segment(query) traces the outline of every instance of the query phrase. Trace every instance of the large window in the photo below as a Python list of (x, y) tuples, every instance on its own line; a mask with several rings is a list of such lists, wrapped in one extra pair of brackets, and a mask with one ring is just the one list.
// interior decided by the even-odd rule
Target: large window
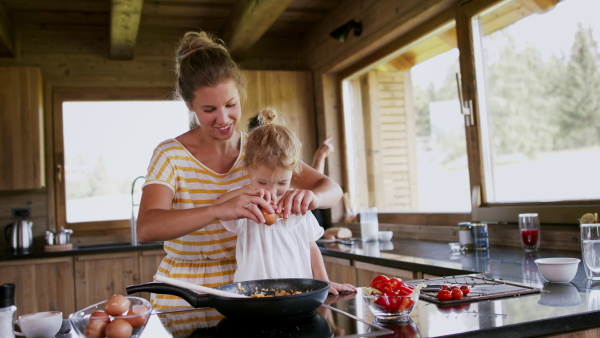
[(128, 234), (129, 223), (135, 207), (139, 202), (139, 187), (144, 180), (139, 180), (132, 186), (137, 177), (144, 176), (154, 148), (162, 141), (179, 135), (189, 130), (188, 110), (183, 102), (167, 100), (168, 89), (136, 91), (128, 90), (116, 91), (59, 91), (55, 95), (55, 111), (57, 138), (55, 161), (57, 168), (57, 223), (73, 229), (79, 234), (87, 230), (124, 228)]
[(464, 124), (459, 105), (456, 76), (459, 69), (455, 30), (453, 24), (448, 24), (435, 32), (386, 58), (376, 65), (352, 75), (343, 82), (343, 91), (348, 161), (349, 193), (360, 206), (376, 206), (380, 211), (397, 212), (470, 212), (468, 166)]
[(490, 203), (589, 200), (600, 198), (600, 183), (597, 166), (600, 161), (600, 52), (599, 48), (600, 36), (600, 2), (596, 0), (567, 0), (539, 8), (531, 1), (527, 7), (524, 1), (504, 2), (475, 16), (473, 24), (477, 66), (479, 103), (481, 122), (485, 193), (485, 200)]

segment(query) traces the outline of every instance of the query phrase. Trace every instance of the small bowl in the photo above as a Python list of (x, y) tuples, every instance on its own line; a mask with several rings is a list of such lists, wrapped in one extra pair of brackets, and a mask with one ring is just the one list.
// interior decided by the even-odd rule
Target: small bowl
[(537, 265), (539, 271), (544, 278), (550, 282), (559, 283), (568, 283), (575, 277), (580, 260), (576, 258), (542, 258), (534, 261)]
[(392, 239), (393, 235), (393, 231), (379, 231), (378, 233), (378, 237), (380, 241), (389, 241)]
[[(125, 296), (130, 302), (130, 308), (136, 305), (142, 305), (149, 310), (145, 313), (133, 315), (109, 316), (111, 322), (118, 317), (136, 325), (132, 329), (132, 333), (130, 337), (140, 337), (147, 323), (153, 308), (150, 302), (144, 298), (129, 296)], [(73, 313), (69, 316), (69, 320), (72, 326), (79, 336), (80, 337), (85, 337), (85, 330), (88, 325), (90, 315), (97, 311), (105, 311), (105, 305), (107, 301), (103, 301), (95, 304)]]
[[(370, 310), (379, 322), (386, 323), (402, 321), (405, 321), (416, 306), (419, 299), (419, 293), (417, 293), (405, 296), (393, 296), (389, 297), (384, 295), (373, 295), (367, 294), (363, 290), (363, 298)], [(390, 309), (375, 303), (382, 297), (386, 297), (390, 303), (396, 302), (400, 305), (397, 311), (390, 311)]]
[(453, 242), (449, 243), (450, 250), (454, 253), (462, 252), (461, 251), (461, 246), (459, 242)]

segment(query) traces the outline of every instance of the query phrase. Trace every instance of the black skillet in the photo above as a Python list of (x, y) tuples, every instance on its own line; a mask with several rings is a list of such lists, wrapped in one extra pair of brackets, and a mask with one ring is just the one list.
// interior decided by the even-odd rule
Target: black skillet
[(298, 318), (310, 315), (323, 303), (327, 296), (330, 284), (324, 281), (312, 279), (267, 279), (259, 280), (238, 282), (222, 285), (213, 289), (250, 296), (258, 291), (268, 295), (273, 295), (275, 291), (281, 290), (288, 291), (298, 291), (302, 294), (282, 296), (255, 298), (233, 298), (207, 294), (200, 294), (188, 289), (168, 284), (155, 282), (127, 286), (126, 290), (128, 294), (140, 292), (148, 292), (173, 295), (183, 298), (193, 307), (197, 308), (206, 307), (212, 307), (228, 318), (257, 318), (290, 319)]

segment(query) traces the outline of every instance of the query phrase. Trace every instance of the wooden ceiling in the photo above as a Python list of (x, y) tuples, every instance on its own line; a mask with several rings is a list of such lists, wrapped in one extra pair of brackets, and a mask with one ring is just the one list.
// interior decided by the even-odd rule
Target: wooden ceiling
[[(280, 39), (284, 37), (290, 41), (300, 42), (304, 37), (304, 33), (326, 18), (328, 14), (345, 0), (0, 0), (0, 57), (14, 57), (18, 43), (19, 30), (26, 27), (71, 29), (84, 31), (89, 28), (106, 30), (108, 59), (117, 60), (128, 60), (134, 58), (136, 45), (143, 43), (142, 38), (154, 35), (180, 37), (184, 31), (203, 29), (215, 33), (224, 40), (237, 58), (242, 58), (262, 39)], [(290, 44), (300, 49), (300, 43)]]

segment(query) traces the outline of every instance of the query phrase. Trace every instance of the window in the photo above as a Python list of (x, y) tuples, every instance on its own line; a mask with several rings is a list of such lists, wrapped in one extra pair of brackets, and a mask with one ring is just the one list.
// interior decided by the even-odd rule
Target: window
[(379, 211), (398, 212), (471, 212), (470, 191), (464, 120), (460, 112), (456, 75), (459, 71), (455, 26), (451, 23), (438, 29), (424, 38), (400, 50), (374, 66), (351, 75), (342, 82), (345, 118), (346, 148), (349, 181), (348, 186), (349, 195), (361, 206), (376, 206)]
[(595, 163), (599, 163), (600, 152), (600, 22), (596, 17), (600, 10), (600, 2), (593, 0), (568, 0), (538, 8), (532, 1), (527, 7), (523, 1), (504, 2), (477, 15), (473, 19), (481, 134), (482, 140), (485, 193), (485, 200), (489, 203), (540, 202), (600, 199), (600, 181)]
[[(184, 102), (165, 100), (168, 90), (149, 90), (147, 94), (130, 96), (132, 92), (125, 90), (117, 94), (110, 91), (63, 92), (59, 90), (56, 95), (60, 106), (58, 111), (61, 135), (56, 141), (61, 141), (57, 146), (57, 165), (61, 170), (57, 189), (57, 216), (59, 224), (82, 231), (95, 227), (91, 225), (105, 222), (122, 225), (128, 231), (133, 207), (139, 203), (139, 190), (140, 180), (133, 186), (134, 180), (140, 176), (144, 176), (154, 148), (162, 141), (177, 136), (189, 130), (188, 111)], [(163, 95), (152, 95), (153, 91)]]

